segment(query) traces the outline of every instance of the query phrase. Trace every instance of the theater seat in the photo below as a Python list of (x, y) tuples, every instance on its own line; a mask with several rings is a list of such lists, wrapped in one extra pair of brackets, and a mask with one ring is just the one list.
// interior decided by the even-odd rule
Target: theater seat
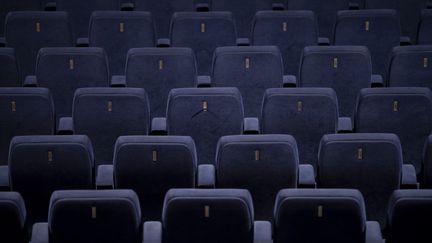
[(420, 45), (431, 45), (432, 43), (432, 35), (431, 35), (429, 30), (432, 25), (432, 10), (428, 9), (429, 10), (423, 10), (421, 17), (421, 22), (420, 20), (418, 35), (417, 39), (417, 43)]
[(22, 84), (22, 78), (19, 71), (18, 66), (18, 62), (15, 56), (15, 52), (13, 48), (0, 48), (0, 87), (20, 87)]
[(1, 214), (0, 223), (0, 241), (7, 243), (21, 243), (28, 242), (27, 232), (26, 227), (27, 214), (25, 204), (23, 199), (19, 193), (15, 192), (0, 192), (0, 216)]

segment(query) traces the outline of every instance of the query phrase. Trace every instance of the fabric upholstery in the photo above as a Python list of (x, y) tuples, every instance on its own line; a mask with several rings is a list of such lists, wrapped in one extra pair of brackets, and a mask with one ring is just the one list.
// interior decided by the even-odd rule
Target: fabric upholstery
[(6, 16), (8, 12), (17, 11), (35, 11), (42, 10), (44, 0), (40, 1), (41, 0), (22, 0), (18, 1), (14, 0), (4, 0), (0, 2), (0, 37), (2, 37), (4, 33), (4, 29)]
[(15, 52), (13, 48), (0, 48), (0, 87), (20, 87), (22, 82), (22, 78), (19, 72), (18, 66), (18, 62), (15, 56)]
[(419, 26), (417, 41), (418, 44), (423, 45), (431, 45), (432, 43), (432, 36), (430, 33), (430, 26), (432, 26), (432, 10), (428, 9), (429, 10), (424, 10), (422, 11), (421, 20)]
[(322, 140), (320, 146), (318, 164), (319, 188), (350, 188), (360, 190), (365, 198), (368, 219), (380, 222), (382, 228), (385, 226), (387, 205), (390, 196), (393, 191), (400, 188), (403, 158), (401, 145), (397, 136), (393, 134), (341, 134), (325, 135)]
[(21, 243), (28, 242), (26, 235), (27, 233), (25, 228), (26, 226), (26, 219), (27, 215), (25, 206), (24, 201), (20, 194), (16, 192), (0, 192), (0, 216), (1, 214), (0, 223), (0, 240), (3, 242)]
[(117, 89), (111, 88), (83, 88), (76, 90), (73, 107), (73, 121), (75, 134), (84, 134), (89, 136), (94, 146), (96, 165), (105, 164), (112, 164), (113, 153), (116, 140), (119, 136), (130, 135), (144, 135), (148, 134), (150, 121), (148, 100), (145, 90), (138, 88), (121, 88)]
[(355, 125), (355, 131), (361, 133), (394, 133), (398, 135), (402, 144), (404, 160), (404, 163), (411, 164), (415, 166), (417, 174), (422, 170), (422, 153), (425, 141), (432, 131), (432, 94), (430, 90), (426, 88), (413, 88), (406, 87), (402, 88), (389, 88), (363, 89), (359, 96), (356, 112)]
[(277, 88), (282, 87), (283, 81), (283, 65), (282, 56), (278, 48), (274, 46), (253, 46), (251, 47), (221, 47), (216, 49), (213, 60), (212, 77), (211, 87), (237, 87), (242, 94), (245, 108), (245, 116), (250, 117), (258, 117), (260, 112), (262, 100), (265, 91), (269, 88)]
[(290, 188), (296, 188), (298, 183), (299, 158), (298, 153), (297, 144), (293, 136), (288, 135), (239, 135), (235, 136), (225, 136), (220, 139), (218, 144), (216, 156), (216, 174), (217, 188), (240, 188), (249, 190), (253, 196), (255, 211), (255, 218), (259, 220), (267, 220), (272, 219), (274, 203), (277, 194), (281, 189)]
[(423, 178), (423, 182), (422, 186), (425, 188), (432, 189), (432, 136), (430, 135), (429, 135), (425, 144), (423, 152), (423, 163), (424, 169)]
[(168, 95), (170, 90), (176, 88), (189, 88), (196, 87), (197, 71), (196, 63), (194, 53), (191, 48), (176, 48), (143, 48), (131, 49), (128, 54), (126, 65), (126, 83), (128, 87), (136, 87), (143, 88), (147, 91), (149, 98), (152, 117), (163, 117), (166, 113), (166, 106)]
[(167, 113), (167, 130), (169, 135), (175, 135), (190, 136), (195, 140), (197, 151), (199, 164), (214, 164), (216, 146), (220, 137), (227, 135), (240, 135), (242, 132), (244, 115), (241, 94), (237, 88), (186, 88), (182, 89), (173, 89), (169, 95)]
[(125, 64), (128, 51), (132, 48), (147, 47), (154, 47), (156, 38), (151, 14), (146, 12), (131, 11), (95, 11), (91, 17), (89, 31), (89, 45), (91, 46), (103, 48), (108, 54), (111, 73), (115, 75), (123, 75), (125, 71)]
[(114, 153), (114, 187), (118, 189), (132, 189), (139, 195), (144, 220), (160, 220), (162, 213), (162, 206), (166, 192), (172, 188), (191, 188), (195, 187), (195, 182), (197, 166), (197, 158), (194, 141), (189, 137), (165, 136), (122, 136), (117, 140)]
[(309, 11), (261, 11), (256, 14), (253, 22), (252, 39), (253, 45), (274, 45), (279, 47), (283, 57), (284, 63), (284, 74), (298, 75), (300, 58), (304, 47), (309, 46), (317, 45), (318, 37), (317, 23), (313, 12)]
[(339, 114), (338, 111), (338, 103), (336, 95), (332, 89), (326, 88), (307, 88), (285, 89), (270, 89), (266, 91), (262, 108), (261, 118), (262, 134), (289, 134), (295, 137), (298, 144), (300, 159), (300, 163), (305, 164), (312, 164), (316, 171), (318, 149), (319, 143), (323, 135), (328, 134), (336, 133)]

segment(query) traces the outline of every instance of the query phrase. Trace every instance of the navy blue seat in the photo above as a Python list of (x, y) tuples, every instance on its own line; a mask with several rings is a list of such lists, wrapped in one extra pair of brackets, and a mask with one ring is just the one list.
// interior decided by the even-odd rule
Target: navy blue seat
[(68, 0), (53, 0), (56, 4), (56, 11), (64, 11), (69, 13), (73, 32), (75, 38), (82, 38), (88, 36), (89, 28), (89, 20), (92, 12), (99, 10), (99, 11), (108, 10), (120, 10), (120, 0), (94, 0), (90, 1), (82, 0), (76, 0), (72, 1)]
[(246, 116), (257, 117), (260, 113), (263, 94), (268, 88), (278, 88), (283, 86), (283, 65), (282, 56), (278, 48), (274, 46), (253, 46), (251, 47), (221, 47), (216, 49), (214, 55), (213, 62), (211, 87), (237, 87), (242, 94)]
[(287, 5), (287, 10), (309, 10), (314, 12), (317, 17), (320, 36), (325, 37), (331, 39), (333, 38), (333, 28), (336, 22), (336, 15), (338, 11), (343, 10), (348, 10), (352, 8), (363, 8), (363, 0), (328, 0), (324, 1), (306, 0), (287, 0), (288, 4)]
[(144, 88), (147, 92), (149, 97), (151, 114), (153, 117), (166, 116), (166, 106), (168, 95), (170, 90), (176, 88), (189, 88), (196, 87), (197, 83), (197, 70), (194, 52), (189, 48), (176, 48), (143, 48), (131, 49), (128, 54), (126, 65), (126, 87), (133, 87)]
[(47, 208), (51, 194), (54, 190), (69, 189), (89, 189), (93, 188), (93, 151), (91, 143), (87, 136), (17, 136), (12, 139), (10, 147), (9, 158), (10, 184), (12, 190), (21, 193), (26, 203), (30, 222), (37, 222), (40, 220), (46, 220), (48, 213)]
[(393, 194), (390, 200), (389, 207), (389, 227), (387, 241), (385, 242), (394, 243), (407, 243), (411, 242), (426, 243), (430, 241), (430, 233), (429, 220), (432, 216), (432, 190), (396, 190)]
[(197, 158), (194, 141), (189, 137), (165, 136), (122, 136), (117, 140), (114, 152), (114, 187), (117, 189), (132, 189), (139, 195), (144, 220), (160, 220), (162, 213), (162, 207), (165, 195), (168, 190), (172, 188), (195, 188), (197, 164)]
[(21, 243), (28, 242), (27, 235), (26, 226), (27, 214), (25, 204), (23, 199), (19, 193), (15, 192), (0, 192), (0, 216), (1, 214), (0, 223), (0, 241), (7, 243)]
[(72, 115), (73, 125), (72, 129), (75, 134), (84, 134), (89, 136), (93, 144), (95, 153), (95, 161), (97, 166), (101, 164), (112, 164), (114, 148), (116, 141), (119, 136), (130, 135), (148, 135), (150, 123), (149, 106), (148, 100), (145, 90), (138, 88), (121, 88), (117, 89), (111, 88), (80, 88), (75, 93)]
[(287, 189), (279, 192), (277, 196), (275, 208), (274, 233), (274, 241), (277, 243), (296, 242), (300, 243), (321, 242), (325, 242), (344, 243), (348, 242), (357, 243), (374, 243), (383, 242), (379, 224), (373, 221), (367, 221), (366, 214), (366, 209), (363, 196), (358, 190), (348, 189)]
[(358, 45), (368, 47), (372, 58), (372, 70), (374, 74), (378, 74), (384, 77), (386, 76), (388, 61), (393, 47), (399, 46), (401, 42), (401, 33), (399, 17), (395, 10), (383, 9), (377, 10), (362, 10), (342, 11), (338, 12), (334, 35), (334, 45)]
[(154, 18), (158, 38), (169, 38), (170, 21), (173, 14), (177, 12), (191, 12), (195, 11), (194, 0), (174, 0), (176, 1), (168, 0), (135, 0), (135, 10), (140, 11), (146, 11), (151, 12)]
[(318, 158), (318, 179), (319, 187), (324, 188), (350, 188), (360, 190), (365, 198), (367, 210), (367, 219), (379, 221), (382, 227), (385, 227), (387, 206), (390, 196), (394, 190), (399, 189), (402, 181), (402, 148), (397, 136), (393, 134), (359, 134), (341, 134), (325, 135), (322, 139), (320, 146)]
[(432, 46), (405, 46), (394, 48), (390, 61), (387, 82), (389, 87), (425, 87), (432, 88), (432, 81), (430, 77), (432, 76)]
[(20, 87), (22, 84), (22, 78), (19, 72), (18, 63), (18, 62), (15, 56), (15, 52), (13, 48), (0, 48), (0, 87)]
[(422, 151), (427, 138), (431, 134), (432, 128), (432, 92), (427, 88), (416, 88), (404, 87), (402, 88), (386, 88), (364, 89), (360, 92), (355, 118), (355, 131), (361, 133), (394, 133), (398, 135), (402, 144), (404, 160), (404, 163), (414, 165), (418, 175), (422, 170)]
[(22, 0), (18, 1), (14, 0), (2, 0), (0, 3), (0, 37), (2, 37), (4, 33), (4, 29), (6, 16), (9, 12), (18, 11), (35, 11), (42, 10), (44, 0), (40, 1), (41, 0)]
[(422, 174), (423, 178), (423, 182), (422, 186), (425, 188), (432, 189), (432, 137), (430, 134), (425, 143), (425, 144), (423, 152), (423, 159), (424, 173)]
[(284, 62), (284, 73), (287, 74), (297, 75), (299, 68), (300, 58), (304, 47), (316, 45), (318, 44), (318, 32), (316, 20), (313, 12), (309, 11), (261, 11), (256, 14), (253, 22), (252, 37), (252, 45), (273, 45), (278, 46), (282, 54)]
[(243, 120), (244, 116), (242, 99), (239, 91), (235, 88), (184, 88), (182, 89), (173, 89), (169, 95), (167, 111), (166, 124), (167, 134), (172, 135), (191, 136), (194, 140), (196, 144), (199, 164), (214, 164), (215, 154), (217, 143), (220, 137), (227, 135), (240, 135), (243, 130)]
[(281, 88), (279, 89), (270, 89), (266, 91), (263, 102), (261, 117), (261, 129), (263, 134), (288, 134), (293, 135), (298, 144), (301, 164), (311, 164), (316, 168), (319, 143), (323, 135), (328, 134), (336, 133), (338, 129), (338, 121), (339, 117), (338, 106), (338, 101), (335, 93), (332, 89), (326, 88), (307, 88), (285, 89)]
[(156, 45), (156, 39), (154, 27), (151, 14), (147, 12), (113, 11), (97, 11), (92, 14), (90, 21), (89, 38), (89, 45), (95, 47), (102, 47), (107, 53), (109, 58), (110, 72), (115, 75), (123, 75), (125, 71), (125, 66), (127, 54), (130, 48), (148, 47), (152, 47)]
[(103, 191), (81, 190), (79, 191), (57, 191), (52, 194), (49, 206), (49, 217), (47, 223), (38, 223), (33, 226), (32, 238), (31, 242), (46, 243), (53, 243), (57, 242), (68, 243), (78, 242), (87, 243), (101, 242), (114, 243), (120, 243), (124, 242), (137, 243), (142, 242), (141, 214), (138, 197), (132, 190), (105, 190)]
[(73, 99), (74, 95), (76, 89), (86, 87), (107, 87), (109, 84), (110, 76), (106, 54), (103, 49), (97, 48), (77, 48), (73, 47), (65, 48), (42, 48), (39, 53), (36, 63), (35, 83), (40, 87), (48, 88), (52, 93), (56, 111), (56, 119), (66, 116), (71, 116)]
[(162, 222), (144, 222), (144, 243), (170, 243), (179, 242), (200, 243), (204, 242), (209, 243), (227, 242), (228, 243), (241, 242), (245, 243), (260, 242), (271, 242), (271, 226), (269, 222), (258, 221), (254, 221), (254, 216), (252, 198), (250, 194), (247, 190), (233, 189), (173, 189), (167, 192), (165, 199), (162, 220)]
[(421, 17), (421, 21), (420, 21), (417, 39), (417, 43), (421, 45), (431, 45), (432, 43), (432, 34), (430, 34), (430, 29), (432, 25), (432, 10), (428, 9), (429, 10), (423, 10)]
[(297, 144), (293, 136), (287, 135), (239, 135), (235, 136), (224, 136), (219, 140), (216, 153), (216, 188), (240, 188), (250, 190), (254, 200), (255, 217), (260, 220), (267, 220), (272, 218), (275, 198), (279, 190), (287, 188), (296, 188), (298, 183), (299, 173), (299, 160)]
[(23, 77), (34, 74), (35, 72), (36, 57), (40, 49), (44, 47), (68, 47), (73, 45), (73, 40), (68, 15), (66, 12), (50, 12), (28, 11), (24, 11), (22, 12), (11, 12), (7, 15), (5, 29), (6, 46), (14, 48), (19, 62), (20, 71)]
[(237, 35), (232, 14), (228, 12), (180, 12), (174, 14), (172, 19), (170, 33), (171, 45), (174, 47), (189, 47), (194, 50), (198, 66), (198, 73), (201, 75), (209, 75), (210, 73), (213, 54), (214, 50), (218, 47), (227, 46), (234, 46), (238, 43), (236, 41)]
[(378, 0), (380, 1), (372, 0), (365, 0), (365, 8), (372, 9), (393, 9), (397, 10), (401, 20), (401, 25), (402, 35), (410, 37), (411, 41), (415, 41), (416, 39), (418, 28), (418, 24), (420, 20), (421, 15), (421, 11), (427, 8), (430, 1), (426, 0), (411, 0), (407, 1), (401, 0)]

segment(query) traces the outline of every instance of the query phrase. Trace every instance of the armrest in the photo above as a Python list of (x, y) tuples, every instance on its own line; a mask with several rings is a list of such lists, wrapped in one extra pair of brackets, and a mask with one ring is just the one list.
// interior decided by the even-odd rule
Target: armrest
[(161, 39), (157, 39), (157, 47), (162, 48), (166, 48), (171, 46), (170, 39), (166, 38), (159, 38)]
[(167, 125), (166, 118), (162, 117), (155, 117), (157, 118), (153, 118), (151, 126), (151, 135), (167, 135)]
[(253, 242), (256, 243), (272, 243), (272, 227), (270, 222), (266, 221), (255, 221), (254, 224), (254, 238)]
[(134, 3), (122, 3), (120, 8), (122, 12), (123, 11), (133, 11), (135, 7)]
[(318, 46), (330, 46), (330, 39), (326, 37), (319, 37), (318, 40)]
[(366, 243), (384, 243), (384, 241), (381, 232), (380, 226), (378, 222), (374, 221), (367, 221), (366, 224)]
[(281, 11), (285, 10), (285, 5), (282, 3), (273, 3), (272, 6), (272, 10), (275, 11)]
[(216, 174), (214, 165), (208, 164), (198, 165), (198, 174), (197, 187), (200, 188), (215, 188), (216, 182)]
[(30, 76), (26, 76), (24, 80), (23, 86), (26, 87), (37, 87), (37, 77), (33, 75), (28, 75)]
[(6, 41), (5, 37), (0, 37), (0, 47), (5, 47), (6, 45)]
[(143, 243), (162, 243), (162, 226), (161, 222), (155, 221), (147, 221), (149, 222), (145, 222), (143, 226)]
[(35, 223), (33, 226), (31, 239), (30, 243), (49, 243), (49, 232), (48, 223)]
[(206, 12), (210, 11), (210, 5), (207, 3), (199, 3), (195, 5), (195, 8), (197, 12)]
[(197, 87), (200, 88), (207, 88), (211, 87), (211, 77), (209, 76), (198, 76), (197, 79)]
[(299, 187), (302, 188), (316, 188), (316, 180), (315, 175), (314, 168), (312, 165), (308, 164), (300, 164), (299, 167)]
[(59, 135), (73, 135), (74, 133), (73, 121), (72, 117), (63, 117), (59, 119), (59, 123), (57, 131), (58, 136)]
[(284, 75), (283, 78), (283, 87), (288, 88), (293, 88), (297, 87), (297, 80), (296, 76), (292, 75)]
[(248, 118), (244, 118), (244, 122), (243, 126), (244, 126), (243, 130), (243, 134), (247, 134), (249, 135), (256, 134), (260, 134), (260, 129), (259, 120), (258, 118), (250, 117)]
[(412, 41), (411, 41), (410, 37), (406, 36), (402, 36), (401, 38), (400, 36), (400, 46), (407, 46), (412, 45)]
[(126, 76), (122, 75), (113, 75), (111, 79), (111, 87), (126, 87)]
[(350, 117), (340, 117), (338, 120), (338, 133), (352, 133), (353, 131), (353, 126), (352, 121)]
[(419, 184), (417, 181), (417, 179), (416, 170), (414, 166), (410, 164), (403, 164), (402, 167), (402, 176), (401, 189), (419, 189)]
[(6, 165), (2, 165), (4, 166), (0, 166), (0, 191), (9, 191), (10, 186), (9, 181), (9, 167)]
[(56, 11), (56, 2), (47, 2), (45, 5), (44, 10), (47, 11)]
[(97, 167), (96, 183), (96, 187), (98, 190), (103, 189), (113, 189), (114, 183), (113, 175), (114, 171), (114, 169), (113, 165), (101, 165)]
[(380, 88), (385, 86), (384, 83), (383, 77), (380, 75), (372, 75), (371, 78), (371, 88)]
[(360, 8), (359, 4), (354, 2), (350, 2), (348, 6), (348, 10), (359, 10)]
[(76, 47), (89, 47), (89, 39), (87, 38), (85, 38), (81, 37), (83, 38), (78, 38), (76, 42)]
[(237, 38), (237, 46), (250, 46), (250, 42), (249, 38)]

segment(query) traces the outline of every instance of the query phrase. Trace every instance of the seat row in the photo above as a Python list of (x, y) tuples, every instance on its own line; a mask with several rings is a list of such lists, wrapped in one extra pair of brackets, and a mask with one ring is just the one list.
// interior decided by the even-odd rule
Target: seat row
[[(350, 189), (284, 189), (279, 192), (275, 200), (273, 228), (269, 221), (256, 221), (254, 214), (254, 206), (251, 195), (247, 190), (235, 189), (172, 189), (166, 193), (161, 221), (144, 221), (139, 205), (140, 201), (132, 190), (80, 191), (56, 191), (52, 194), (49, 205), (49, 217), (46, 223), (35, 223), (30, 243), (67, 242), (106, 242), (115, 243), (126, 242), (135, 243), (189, 242), (194, 243), (203, 242), (282, 243), (295, 242), (299, 243), (318, 242), (384, 243), (379, 224), (373, 221), (367, 221), (363, 196), (359, 191)], [(389, 225), (385, 243), (406, 243), (410, 242), (423, 243), (429, 242), (429, 230), (427, 222), (432, 214), (432, 192), (428, 190), (397, 190), (391, 196), (388, 213)], [(0, 192), (0, 210), (3, 214), (0, 220), (0, 237), (3, 242), (12, 242), (21, 243), (26, 242), (26, 210), (24, 201), (18, 192)]]
[[(284, 70), (286, 74), (297, 74), (299, 65), (299, 59), (304, 47), (318, 45), (327, 45), (331, 43), (335, 45), (359, 45), (368, 47), (372, 57), (372, 69), (373, 73), (386, 76), (388, 59), (393, 47), (410, 43), (409, 38), (401, 38), (398, 14), (393, 10), (359, 10), (339, 12), (332, 42), (325, 38), (319, 38), (316, 22), (313, 12), (307, 11), (270, 11), (258, 12), (254, 19), (251, 40), (237, 37), (233, 16), (231, 12), (178, 12), (173, 15), (169, 39), (156, 39), (151, 14), (146, 12), (98, 11), (92, 14), (89, 27), (89, 38), (80, 38), (77, 44), (81, 46), (102, 47), (108, 54), (111, 73), (116, 75), (124, 73), (126, 56), (129, 49), (140, 47), (170, 46), (175, 47), (189, 47), (193, 49), (197, 60), (197, 70), (200, 75), (207, 75), (211, 73), (211, 67), (214, 50), (218, 47), (242, 45), (277, 45), (281, 51), (284, 62)], [(66, 12), (10, 12), (7, 17), (5, 35), (5, 46), (15, 48), (23, 76), (34, 74), (36, 57), (39, 50), (44, 47), (66, 47), (75, 45), (69, 26), (69, 19)], [(425, 11), (419, 34), (421, 39), (417, 43), (424, 44), (431, 44), (427, 19), (432, 16), (431, 11)]]

